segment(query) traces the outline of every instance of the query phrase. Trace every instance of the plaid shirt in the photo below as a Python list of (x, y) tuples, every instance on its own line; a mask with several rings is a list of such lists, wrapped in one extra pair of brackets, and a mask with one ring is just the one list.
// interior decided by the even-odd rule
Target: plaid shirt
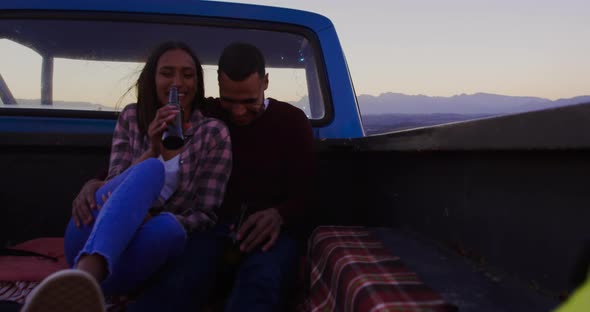
[[(231, 173), (232, 159), (231, 143), (228, 129), (223, 122), (216, 119), (204, 117), (199, 110), (195, 110), (188, 125), (184, 132), (186, 142), (180, 154), (178, 187), (174, 194), (165, 202), (160, 199), (154, 205), (153, 209), (166, 211), (174, 213), (187, 230), (202, 230), (211, 227), (217, 220), (216, 210), (223, 200), (226, 184)], [(114, 132), (107, 180), (113, 178), (127, 169), (149, 149), (151, 143), (148, 136), (140, 133), (137, 121), (137, 104), (130, 104), (121, 112)]]

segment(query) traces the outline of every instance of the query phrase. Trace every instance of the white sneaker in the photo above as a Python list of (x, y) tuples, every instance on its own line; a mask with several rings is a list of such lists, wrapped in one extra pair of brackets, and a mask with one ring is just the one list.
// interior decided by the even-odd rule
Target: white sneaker
[(83, 271), (71, 269), (56, 272), (44, 279), (29, 295), (26, 300), (21, 312), (105, 312), (104, 296), (96, 280), (89, 274)]

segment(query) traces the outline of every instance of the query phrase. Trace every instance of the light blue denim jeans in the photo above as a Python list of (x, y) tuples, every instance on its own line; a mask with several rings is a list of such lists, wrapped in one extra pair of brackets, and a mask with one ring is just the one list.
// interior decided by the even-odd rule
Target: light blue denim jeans
[[(184, 249), (187, 232), (172, 213), (162, 213), (143, 223), (149, 210), (157, 199), (164, 184), (164, 168), (162, 163), (154, 158), (150, 158), (131, 167), (116, 177), (110, 180), (95, 193), (95, 202), (103, 207), (99, 211), (93, 210), (95, 221), (88, 226), (82, 225), (79, 229), (71, 219), (65, 233), (65, 255), (70, 266), (74, 267), (78, 261), (80, 256), (86, 254), (98, 254), (104, 257), (108, 266), (108, 276), (101, 284), (104, 295), (125, 295), (136, 290), (165, 264), (169, 260), (180, 255)], [(111, 191), (111, 195), (104, 204), (102, 196)]]

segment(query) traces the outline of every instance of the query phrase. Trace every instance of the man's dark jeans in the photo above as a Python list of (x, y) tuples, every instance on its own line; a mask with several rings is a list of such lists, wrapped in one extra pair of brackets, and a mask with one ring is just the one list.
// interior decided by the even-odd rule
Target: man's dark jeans
[[(229, 274), (235, 276), (232, 289), (225, 306), (225, 311), (284, 311), (285, 296), (295, 283), (299, 257), (295, 240), (282, 232), (274, 247), (265, 252), (258, 249), (248, 254), (240, 254), (238, 260), (235, 256), (236, 248), (228, 237), (230, 227), (226, 224), (220, 224), (210, 231), (193, 233), (189, 236), (184, 253), (167, 266), (134, 303), (130, 304), (128, 311), (201, 311), (209, 301), (213, 291), (219, 287), (219, 283)], [(231, 259), (240, 261), (233, 265), (228, 263)]]

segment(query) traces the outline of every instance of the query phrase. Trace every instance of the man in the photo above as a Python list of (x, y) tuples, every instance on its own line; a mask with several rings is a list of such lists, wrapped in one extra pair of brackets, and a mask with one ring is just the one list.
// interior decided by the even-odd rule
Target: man
[(216, 281), (220, 279), (220, 272), (234, 272), (233, 287), (226, 303), (226, 311), (281, 311), (285, 309), (285, 291), (294, 284), (298, 265), (297, 243), (289, 231), (298, 227), (304, 216), (304, 210), (311, 188), (315, 166), (315, 155), (312, 129), (308, 119), (302, 111), (289, 104), (264, 96), (270, 81), (265, 69), (265, 62), (260, 50), (249, 44), (235, 43), (225, 48), (219, 60), (218, 77), (220, 99), (209, 99), (202, 110), (207, 115), (222, 119), (227, 123), (232, 140), (233, 166), (223, 203), (218, 212), (219, 220), (214, 229), (206, 232), (194, 232), (189, 237), (185, 253), (162, 272), (161, 279), (155, 282), (134, 305), (130, 305), (131, 311), (142, 311), (166, 309), (172, 311), (198, 311), (208, 302)]

